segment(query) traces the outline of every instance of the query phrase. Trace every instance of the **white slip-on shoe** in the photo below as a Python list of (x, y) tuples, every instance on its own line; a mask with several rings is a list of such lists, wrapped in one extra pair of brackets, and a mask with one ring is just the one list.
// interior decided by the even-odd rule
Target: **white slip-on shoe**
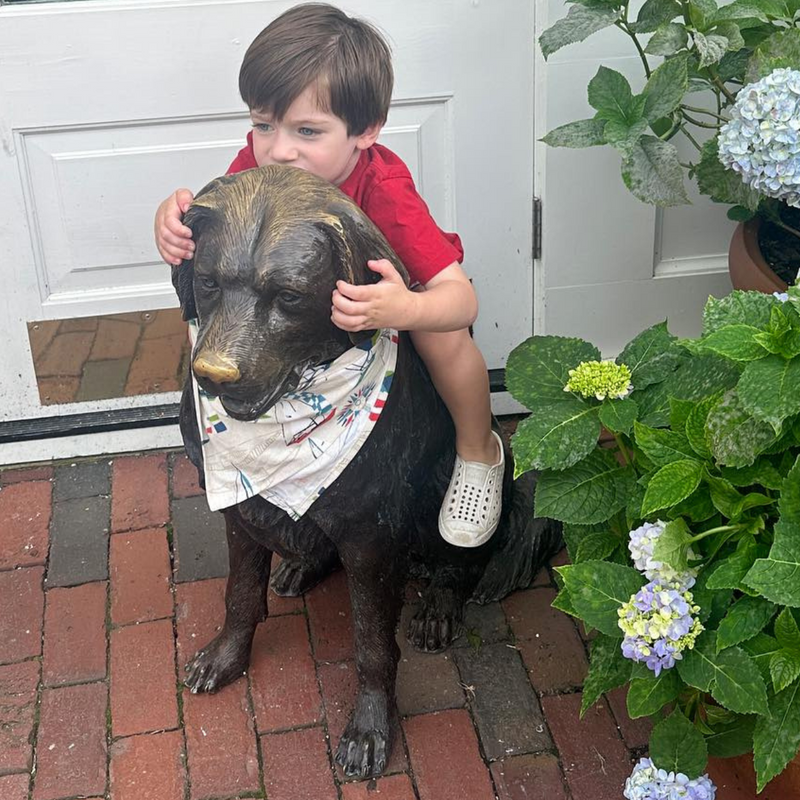
[(501, 514), (504, 465), (505, 461), (502, 442), (498, 434), (492, 431), (500, 449), (499, 463), (489, 465), (478, 462), (465, 461), (456, 453), (453, 473), (439, 513), (439, 530), (442, 537), (451, 544), (462, 547), (477, 547), (486, 542), (497, 528)]

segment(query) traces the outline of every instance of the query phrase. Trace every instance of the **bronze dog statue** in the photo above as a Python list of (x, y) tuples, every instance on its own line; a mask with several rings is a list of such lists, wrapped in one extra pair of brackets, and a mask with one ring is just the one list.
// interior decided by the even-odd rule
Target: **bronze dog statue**
[[(435, 653), (459, 634), (466, 601), (489, 602), (529, 583), (539, 567), (560, 546), (560, 529), (548, 520), (532, 520), (533, 478), (512, 481), (512, 458), (506, 457), (503, 519), (491, 541), (476, 549), (460, 549), (447, 544), (438, 534), (437, 517), (454, 459), (454, 432), (450, 417), (406, 335), (401, 334), (394, 378), (382, 415), (355, 459), (297, 522), (258, 495), (224, 510), (230, 561), (224, 628), (187, 666), (186, 685), (194, 691), (214, 691), (240, 677), (247, 668), (255, 628), (267, 615), (267, 588), (273, 551), (283, 559), (270, 584), (279, 595), (301, 594), (341, 564), (346, 572), (354, 619), (358, 692), (354, 710), (335, 754), (347, 775), (378, 775), (387, 764), (396, 709), (394, 690), (399, 651), (394, 637), (410, 562), (423, 566), (430, 579), (407, 635), (415, 647)], [(359, 284), (378, 279), (366, 266), (367, 259), (389, 258), (404, 276), (404, 268), (377, 228), (335, 187), (308, 173), (291, 167), (269, 166), (218, 179), (202, 190), (184, 218), (196, 241), (195, 259), (173, 269), (173, 279), (185, 317), (200, 319), (192, 366), (201, 388), (217, 397), (235, 419), (252, 420), (294, 388), (306, 368), (336, 358), (354, 343), (330, 321), (331, 294), (339, 277)], [(182, 398), (180, 422), (187, 454), (203, 476), (203, 455), (189, 380)]]

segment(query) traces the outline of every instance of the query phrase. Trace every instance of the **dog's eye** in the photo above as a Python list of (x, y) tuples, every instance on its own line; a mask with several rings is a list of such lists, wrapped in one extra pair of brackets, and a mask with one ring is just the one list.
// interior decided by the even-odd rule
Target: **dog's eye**
[(212, 290), (218, 288), (218, 283), (213, 279), (208, 277), (204, 277), (200, 279), (200, 281), (202, 286), (207, 289)]
[(301, 299), (301, 295), (295, 292), (290, 291), (286, 290), (282, 290), (277, 295), (278, 299), (282, 304), (287, 305), (292, 305), (298, 303)]

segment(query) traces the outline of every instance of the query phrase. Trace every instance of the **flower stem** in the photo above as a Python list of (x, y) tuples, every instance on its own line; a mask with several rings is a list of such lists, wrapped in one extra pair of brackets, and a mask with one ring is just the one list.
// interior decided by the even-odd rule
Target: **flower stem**
[[(688, 114), (684, 110), (683, 115), (684, 119), (696, 126), (702, 128), (717, 130), (719, 126), (713, 123), (705, 122), (698, 120)], [(682, 106), (682, 110), (687, 107)]]
[(722, 122), (727, 122), (728, 120), (724, 117), (717, 113), (699, 107), (695, 107), (687, 105), (681, 105), (680, 108), (690, 111), (706, 115), (713, 117)]
[(721, 532), (737, 530), (743, 527), (742, 525), (728, 525), (726, 526), (721, 526), (707, 530), (689, 539), (689, 542), (696, 542), (713, 534)]
[(698, 151), (702, 151), (702, 147), (688, 131), (685, 124), (681, 124), (680, 128), (689, 141), (693, 144)]
[(635, 33), (630, 29), (627, 14), (628, 7), (626, 2), (625, 11), (625, 19), (618, 21), (614, 24), (628, 35), (632, 40), (637, 50), (643, 65), (646, 76), (649, 79), (651, 72), (650, 66), (645, 53)]
[(620, 453), (622, 456), (626, 466), (630, 466), (631, 462), (629, 454), (619, 433), (614, 433), (614, 438)]

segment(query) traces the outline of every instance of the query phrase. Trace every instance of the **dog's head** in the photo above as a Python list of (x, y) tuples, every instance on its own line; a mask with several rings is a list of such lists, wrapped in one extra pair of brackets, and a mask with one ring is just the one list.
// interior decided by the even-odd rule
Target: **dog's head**
[(202, 388), (219, 397), (228, 414), (239, 419), (255, 419), (297, 384), (306, 368), (336, 358), (353, 344), (373, 335), (369, 330), (349, 336), (331, 322), (331, 298), (337, 279), (356, 284), (375, 282), (380, 278), (366, 266), (369, 259), (389, 258), (407, 281), (407, 273), (381, 233), (354, 203), (332, 185), (304, 171), (292, 167), (268, 166), (215, 180), (199, 192), (183, 220), (192, 230), (196, 247), (194, 259), (172, 269), (172, 277), (185, 319), (199, 318), (199, 334), (193, 353), (192, 368)]

